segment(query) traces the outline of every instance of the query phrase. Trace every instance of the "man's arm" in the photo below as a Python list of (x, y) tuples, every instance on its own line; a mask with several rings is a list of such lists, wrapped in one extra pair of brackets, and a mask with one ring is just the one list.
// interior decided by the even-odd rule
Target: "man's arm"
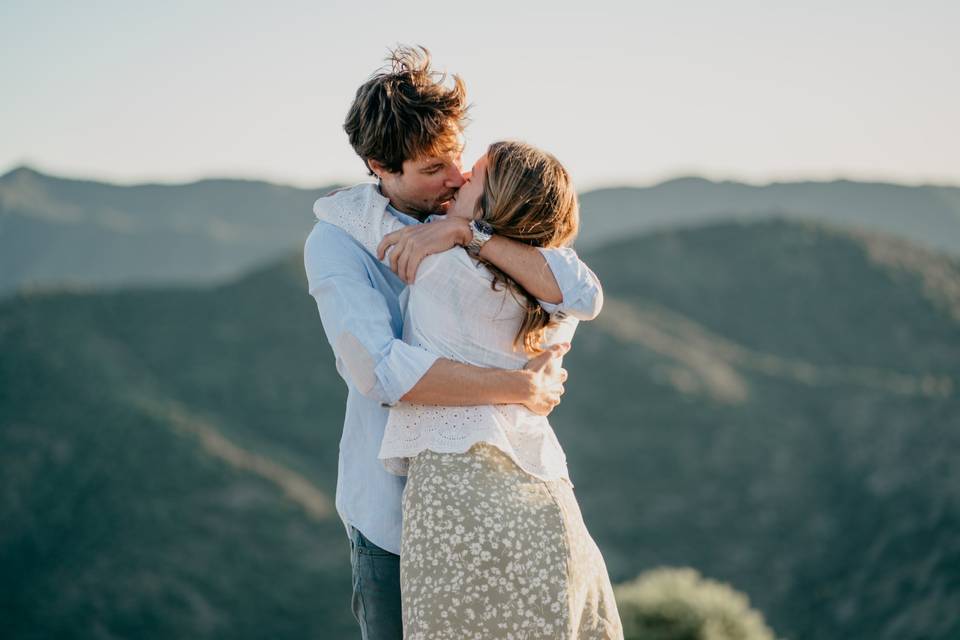
[[(502, 270), (539, 301), (548, 313), (562, 312), (582, 320), (591, 320), (599, 314), (603, 303), (603, 292), (598, 278), (579, 258), (573, 248), (558, 248), (542, 249), (514, 240), (494, 235), (481, 247), (480, 256)], [(412, 283), (419, 263), (428, 255), (444, 251), (456, 245), (467, 245), (472, 237), (469, 222), (461, 218), (449, 217), (426, 224), (415, 225), (387, 234), (378, 247), (378, 257), (382, 260), (391, 246), (390, 261), (391, 267), (406, 283)]]
[[(440, 358), (401, 400), (422, 404), (463, 405), (488, 404), (523, 404), (536, 414), (547, 415), (559, 402), (564, 390), (563, 384), (567, 378), (567, 371), (561, 368), (562, 356), (571, 348), (569, 343), (553, 345), (532, 360), (520, 371), (475, 367)], [(477, 394), (488, 398), (488, 402), (476, 402)]]
[(401, 399), (426, 404), (463, 405), (519, 403), (544, 416), (558, 401), (563, 389), (558, 383), (565, 374), (556, 363), (547, 371), (533, 369), (514, 371), (481, 368), (441, 359), (423, 349), (407, 344), (396, 338), (385, 298), (371, 283), (367, 275), (361, 248), (351, 242), (343, 231), (324, 223), (318, 223), (308, 238), (304, 250), (304, 262), (310, 293), (316, 301), (326, 336), (336, 356), (340, 374), (361, 393), (390, 407)]

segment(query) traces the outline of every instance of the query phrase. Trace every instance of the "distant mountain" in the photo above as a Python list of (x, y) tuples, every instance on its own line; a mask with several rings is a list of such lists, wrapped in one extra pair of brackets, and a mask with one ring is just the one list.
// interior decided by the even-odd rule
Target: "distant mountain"
[(348, 541), (332, 506), (345, 388), (338, 378), (315, 309), (302, 284), (302, 266), (290, 262), (216, 289), (164, 289), (94, 294), (31, 294), (0, 301), (0, 590), (0, 613), (6, 638), (351, 638), (357, 634), (350, 608)]
[(48, 286), (66, 283), (93, 286), (159, 283), (199, 283), (220, 281), (281, 257), (301, 244), (313, 223), (312, 202), (333, 187), (304, 189), (246, 180), (205, 180), (189, 184), (118, 186), (99, 182), (62, 179), (22, 167), (0, 177), (0, 293), (31, 285)]
[(775, 219), (655, 233), (609, 246), (587, 257), (603, 281), (608, 299), (599, 319), (582, 327), (567, 362), (570, 390), (556, 421), (588, 523), (596, 532), (617, 581), (655, 565), (690, 565), (745, 592), (781, 638), (960, 638), (960, 490), (956, 461), (960, 453), (960, 262), (888, 236)]
[[(91, 287), (159, 283), (213, 283), (232, 277), (300, 249), (313, 221), (311, 210), (313, 199), (333, 188), (302, 189), (244, 180), (206, 180), (190, 184), (122, 186), (52, 177), (22, 166), (0, 178), (0, 296), (22, 287), (58, 286), (67, 283)], [(960, 255), (960, 188), (838, 181), (771, 184), (762, 188), (733, 182), (717, 183), (697, 178), (683, 178), (644, 188), (603, 189), (582, 195), (583, 227), (577, 246), (584, 251), (646, 231), (739, 217), (762, 218), (785, 215), (892, 233), (930, 247)]]
[[(659, 232), (609, 245), (586, 257), (604, 282), (607, 304), (598, 320), (582, 324), (565, 364), (571, 375), (563, 402), (551, 418), (567, 453), (584, 516), (617, 583), (657, 566), (690, 566), (745, 593), (781, 638), (899, 640), (910, 637), (948, 640), (960, 636), (960, 475), (960, 262), (887, 236), (776, 219)], [(135, 290), (107, 293), (17, 294), (0, 303), (0, 612), (7, 637), (349, 638), (357, 635), (349, 610), (347, 542), (331, 506), (344, 397), (313, 301), (307, 294), (299, 254), (234, 283), (212, 288)]]
[(847, 181), (778, 183), (761, 186), (753, 186), (736, 182), (715, 182), (699, 178), (681, 178), (644, 188), (615, 188), (592, 191), (582, 195), (583, 226), (577, 245), (583, 249), (594, 248), (629, 235), (656, 229), (695, 224), (733, 217), (766, 218), (774, 216), (816, 220), (834, 224), (881, 231), (909, 239), (928, 247), (960, 255), (960, 187), (912, 186)]

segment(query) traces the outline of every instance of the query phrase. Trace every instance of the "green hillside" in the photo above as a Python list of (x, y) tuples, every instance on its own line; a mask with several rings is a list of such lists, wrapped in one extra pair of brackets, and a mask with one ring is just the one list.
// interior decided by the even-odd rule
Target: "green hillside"
[[(960, 263), (894, 239), (781, 220), (722, 223), (637, 237), (585, 257), (604, 282), (607, 303), (599, 319), (582, 325), (566, 362), (571, 381), (553, 420), (568, 457), (584, 515), (617, 583), (657, 566), (690, 566), (747, 594), (779, 636), (790, 638), (953, 638), (960, 634), (960, 479), (955, 462), (960, 451)], [(14, 295), (0, 304), (0, 613), (9, 637), (263, 638), (356, 637), (349, 606), (348, 544), (331, 505), (345, 389), (337, 377), (313, 301), (307, 294), (299, 255), (231, 284), (212, 288)]]
[(650, 187), (638, 188), (631, 187), (600, 189), (583, 194), (581, 203), (585, 224), (578, 242), (582, 248), (595, 248), (628, 235), (679, 226), (686, 226), (738, 216), (753, 219), (779, 216), (875, 230), (903, 237), (924, 246), (960, 255), (960, 188), (928, 185), (917, 186), (837, 180), (824, 182), (783, 182), (757, 186), (731, 181), (716, 182), (693, 176), (666, 181)]
[[(233, 278), (299, 250), (313, 219), (311, 209), (314, 199), (331, 188), (302, 189), (249, 180), (204, 180), (187, 184), (147, 184), (128, 186), (50, 176), (22, 166), (0, 177), (0, 297), (22, 288), (45, 288), (67, 284), (97, 287), (166, 284), (210, 284)], [(585, 250), (596, 249), (609, 242), (645, 232), (742, 216), (755, 219), (781, 215), (877, 230), (903, 237), (925, 246), (960, 255), (960, 187), (916, 186), (845, 181), (777, 183), (761, 186), (684, 177), (645, 188), (600, 189), (582, 194), (583, 226), (578, 245)]]
[(175, 290), (94, 295), (39, 295), (9, 300), (0, 311), (0, 497), (0, 614), (7, 637), (264, 638), (343, 637), (356, 626), (349, 611), (347, 541), (332, 508), (339, 427), (345, 395), (311, 306), (303, 296), (298, 269), (292, 266), (251, 277), (240, 285), (204, 291)]
[(955, 462), (960, 451), (960, 265), (954, 260), (919, 250), (902, 241), (866, 234), (852, 235), (820, 226), (776, 221), (732, 223), (649, 235), (590, 256), (609, 297), (600, 318), (582, 331), (569, 358), (571, 399), (556, 420), (561, 441), (567, 448), (585, 515), (603, 546), (618, 582), (654, 565), (690, 565), (745, 592), (778, 633), (790, 638), (952, 638), (960, 634), (960, 613), (954, 603), (960, 592), (960, 481)]
[(234, 277), (263, 263), (275, 261), (300, 245), (314, 220), (311, 210), (314, 200), (332, 187), (302, 189), (249, 180), (204, 180), (188, 184), (149, 184), (126, 186), (49, 176), (23, 166), (0, 177), (0, 295), (18, 288), (68, 284), (103, 286), (162, 283), (211, 283)]

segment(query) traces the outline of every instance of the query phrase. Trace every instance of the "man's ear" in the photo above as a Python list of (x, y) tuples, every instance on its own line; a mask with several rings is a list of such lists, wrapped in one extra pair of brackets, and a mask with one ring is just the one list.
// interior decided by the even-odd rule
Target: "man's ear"
[(378, 178), (382, 178), (383, 174), (390, 171), (381, 163), (376, 160), (372, 159), (367, 159), (366, 161), (369, 168)]

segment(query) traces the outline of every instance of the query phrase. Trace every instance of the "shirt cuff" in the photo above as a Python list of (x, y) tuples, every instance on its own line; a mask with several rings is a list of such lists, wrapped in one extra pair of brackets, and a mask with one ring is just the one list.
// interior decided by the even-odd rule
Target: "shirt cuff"
[(556, 304), (543, 301), (544, 300), (537, 299), (541, 307), (550, 315), (555, 315), (559, 310), (562, 303), (556, 303)]
[(426, 373), (439, 357), (421, 348), (415, 347), (396, 339), (389, 346), (389, 352), (380, 362), (376, 368), (375, 375), (380, 382), (386, 398), (385, 406), (394, 406)]
[(580, 283), (577, 276), (579, 269), (579, 260), (577, 254), (571, 249), (565, 247), (546, 249), (538, 246), (539, 251), (546, 261), (555, 279), (563, 297), (560, 303), (551, 303), (537, 299), (541, 306), (548, 314), (554, 314), (563, 307), (569, 294)]

